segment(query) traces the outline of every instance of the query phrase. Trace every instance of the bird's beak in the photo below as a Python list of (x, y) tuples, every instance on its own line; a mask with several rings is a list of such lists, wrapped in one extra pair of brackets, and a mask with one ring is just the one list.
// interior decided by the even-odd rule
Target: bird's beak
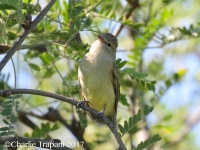
[(105, 43), (104, 39), (99, 35), (98, 38), (102, 43)]

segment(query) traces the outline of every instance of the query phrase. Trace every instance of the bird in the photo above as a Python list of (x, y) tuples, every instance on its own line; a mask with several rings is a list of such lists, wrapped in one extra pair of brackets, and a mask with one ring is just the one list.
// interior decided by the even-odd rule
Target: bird
[(117, 122), (116, 118), (117, 114), (117, 108), (120, 97), (120, 88), (118, 72), (117, 67), (115, 62), (116, 56), (116, 51), (118, 44), (117, 38), (110, 33), (104, 33), (100, 35), (99, 34), (97, 40), (94, 41), (90, 48), (89, 52), (85, 54), (85, 55), (80, 61), (78, 71), (78, 75), (80, 86), (80, 90), (83, 100), (86, 101), (89, 106), (93, 108), (99, 112), (97, 116), (90, 113), (87, 113), (90, 118), (102, 124), (101, 116), (103, 115), (107, 117), (113, 124), (117, 129)]

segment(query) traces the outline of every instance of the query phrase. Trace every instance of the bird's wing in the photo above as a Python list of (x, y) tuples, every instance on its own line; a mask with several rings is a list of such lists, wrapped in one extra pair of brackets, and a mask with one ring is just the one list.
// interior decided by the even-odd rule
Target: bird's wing
[(79, 91), (81, 95), (83, 101), (84, 99), (85, 101), (85, 98), (82, 92), (81, 84), (80, 83), (80, 78), (79, 80), (79, 84), (80, 90)]
[(111, 76), (113, 87), (115, 95), (115, 116), (117, 113), (117, 108), (120, 97), (120, 85), (119, 81), (118, 70), (116, 64), (114, 63)]
[[(81, 98), (82, 96), (82, 100), (86, 100), (82, 92), (81, 84), (80, 81), (80, 77), (78, 76), (79, 83)], [(80, 67), (78, 70), (79, 73), (80, 69)]]

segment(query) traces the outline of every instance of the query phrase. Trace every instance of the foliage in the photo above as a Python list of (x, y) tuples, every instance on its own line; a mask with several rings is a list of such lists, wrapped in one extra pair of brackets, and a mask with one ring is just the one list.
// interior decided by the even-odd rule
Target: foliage
[(20, 95), (14, 95), (16, 96), (12, 96), (8, 97), (8, 100), (7, 100), (2, 103), (3, 109), (0, 113), (2, 117), (3, 116), (4, 117), (3, 121), (6, 126), (5, 127), (1, 127), (0, 130), (0, 136), (11, 135), (16, 135), (15, 130), (13, 125), (17, 122), (18, 118), (19, 101), (15, 100), (20, 97), (22, 96)]
[(149, 113), (153, 111), (153, 107), (151, 107), (145, 106), (143, 113), (142, 114), (142, 110), (140, 109), (139, 109), (137, 114), (135, 114), (132, 118), (131, 116), (127, 122), (125, 119), (124, 124), (124, 126), (123, 126), (120, 124), (118, 124), (118, 126), (120, 131), (119, 135), (120, 133), (121, 137), (123, 136), (135, 126), (138, 122), (146, 117)]
[(39, 127), (37, 126), (32, 133), (32, 134), (25, 133), (25, 137), (30, 138), (48, 138), (48, 134), (53, 131), (57, 130), (59, 127), (60, 126), (56, 123), (52, 126), (51, 127), (50, 123), (43, 123), (42, 122), (41, 127)]
[(144, 87), (145, 87), (149, 90), (155, 92), (155, 86), (154, 86), (156, 82), (157, 81), (150, 81), (144, 78), (148, 76), (149, 75), (145, 73), (137, 72), (136, 73), (135, 68), (126, 68), (122, 70), (124, 72), (122, 73), (128, 74), (131, 78), (136, 80), (138, 84), (139, 83)]
[(77, 112), (80, 120), (80, 124), (82, 128), (86, 128), (87, 126), (87, 120), (84, 112), (83, 112), (79, 109), (77, 109)]
[(116, 62), (118, 69), (121, 69), (122, 69), (122, 70), (120, 70), (122, 75), (124, 74), (128, 74), (131, 78), (136, 80), (137, 82), (138, 83), (142, 85), (142, 86), (147, 88), (149, 90), (155, 92), (155, 86), (154, 86), (156, 83), (156, 81), (151, 81), (145, 78), (149, 75), (146, 73), (138, 72), (134, 71), (137, 69), (133, 68), (125, 68), (123, 69), (122, 68), (127, 64), (127, 63), (126, 59), (125, 61), (121, 61), (120, 57), (119, 59), (116, 60)]
[[(81, 99), (77, 74), (78, 66), (78, 61), (89, 51), (90, 45), (99, 33), (106, 32), (117, 33), (121, 27), (122, 29), (117, 37), (119, 43), (116, 63), (119, 70), (121, 96), (118, 110), (119, 132), (128, 149), (133, 149), (138, 150), (147, 148), (150, 149), (194, 149), (198, 147), (192, 133), (181, 132), (184, 127), (189, 130), (193, 128), (187, 125), (188, 116), (199, 103), (195, 101), (199, 95), (199, 86), (200, 80), (198, 76), (199, 67), (193, 67), (196, 64), (193, 59), (189, 63), (186, 60), (191, 54), (197, 57), (199, 56), (199, 39), (200, 35), (199, 10), (199, 1), (167, 0), (160, 0), (156, 1), (148, 0), (129, 0), (125, 1), (117, 0), (87, 0), (83, 1), (79, 0), (57, 0), (55, 4), (42, 20), (28, 36), (21, 46), (17, 48), (20, 50), (13, 57), (15, 69), (11, 69), (8, 63), (0, 75), (0, 89), (12, 89), (16, 86), (20, 88), (28, 88), (39, 89), (56, 93), (66, 96)], [(57, 123), (39, 123), (38, 114), (42, 115), (46, 113), (48, 107), (52, 107), (58, 110), (63, 118), (64, 118), (60, 124), (64, 126), (80, 141), (84, 139), (91, 149), (114, 149), (108, 146), (113, 145), (110, 131), (103, 127), (98, 130), (90, 121), (85, 118), (85, 114), (78, 109), (76, 113), (74, 108), (68, 104), (62, 103), (56, 100), (48, 98), (29, 95), (15, 95), (6, 99), (0, 98), (0, 103), (3, 107), (1, 113), (3, 127), (0, 128), (0, 136), (18, 134), (15, 128), (15, 124), (21, 126), (21, 120), (17, 122), (19, 109), (26, 113), (28, 118), (32, 111), (36, 114), (29, 118), (32, 122), (33, 116), (37, 125), (31, 134), (24, 131), (26, 137), (33, 138), (56, 138), (49, 135), (52, 131), (56, 132), (59, 127)], [(26, 15), (31, 15), (33, 19), (49, 1), (25, 0), (0, 0), (0, 54), (6, 53), (24, 30), (23, 25), (26, 21)], [(137, 142), (139, 130), (145, 130), (148, 137)], [(193, 85), (196, 86), (194, 91), (190, 94), (189, 98), (193, 100), (192, 103), (182, 104), (186, 101), (187, 96), (179, 98), (193, 90)], [(187, 82), (191, 83), (182, 91), (173, 88), (182, 85)], [(13, 85), (13, 71), (16, 78), (17, 85)], [(175, 89), (173, 94), (178, 96), (175, 100), (169, 93)], [(192, 76), (190, 70), (193, 68), (197, 71)], [(174, 64), (167, 68), (166, 67), (170, 62)], [(186, 80), (189, 75), (191, 80)], [(1, 59), (5, 56), (1, 54)], [(85, 129), (80, 129), (81, 125)], [(130, 17), (124, 17), (130, 14)], [(66, 139), (70, 136), (66, 135)]]
[(143, 141), (135, 148), (133, 149), (136, 150), (142, 150), (146, 148), (156, 142), (160, 140), (161, 140), (161, 136), (160, 138), (158, 134), (157, 135), (153, 135), (155, 136), (149, 138), (143, 142)]

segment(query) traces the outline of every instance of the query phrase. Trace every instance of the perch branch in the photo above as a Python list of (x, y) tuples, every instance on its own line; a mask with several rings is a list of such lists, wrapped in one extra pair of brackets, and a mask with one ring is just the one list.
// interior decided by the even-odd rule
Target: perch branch
[(6, 64), (10, 59), (16, 51), (18, 47), (18, 45), (19, 47), (28, 35), (35, 27), (42, 19), (53, 5), (56, 1), (57, 0), (51, 0), (39, 14), (31, 24), (29, 28), (25, 30), (24, 31), (22, 34), (17, 40), (12, 47), (7, 53), (6, 55), (0, 63), (0, 72), (3, 69)]
[[(60, 95), (48, 92), (38, 90), (30, 89), (13, 89), (9, 90), (0, 90), (0, 96), (5, 97), (9, 96), (13, 94), (30, 94), (43, 96), (58, 99), (56, 100), (61, 100), (61, 101), (69, 103), (75, 106), (78, 104), (79, 100), (69, 97), (67, 97)], [(111, 131), (114, 135), (115, 138), (119, 146), (119, 150), (126, 150), (126, 148), (113, 124), (112, 125), (111, 121), (104, 116), (102, 118), (104, 123), (109, 127)], [(81, 108), (95, 115), (96, 116), (98, 115), (98, 111), (86, 105), (82, 105)]]

